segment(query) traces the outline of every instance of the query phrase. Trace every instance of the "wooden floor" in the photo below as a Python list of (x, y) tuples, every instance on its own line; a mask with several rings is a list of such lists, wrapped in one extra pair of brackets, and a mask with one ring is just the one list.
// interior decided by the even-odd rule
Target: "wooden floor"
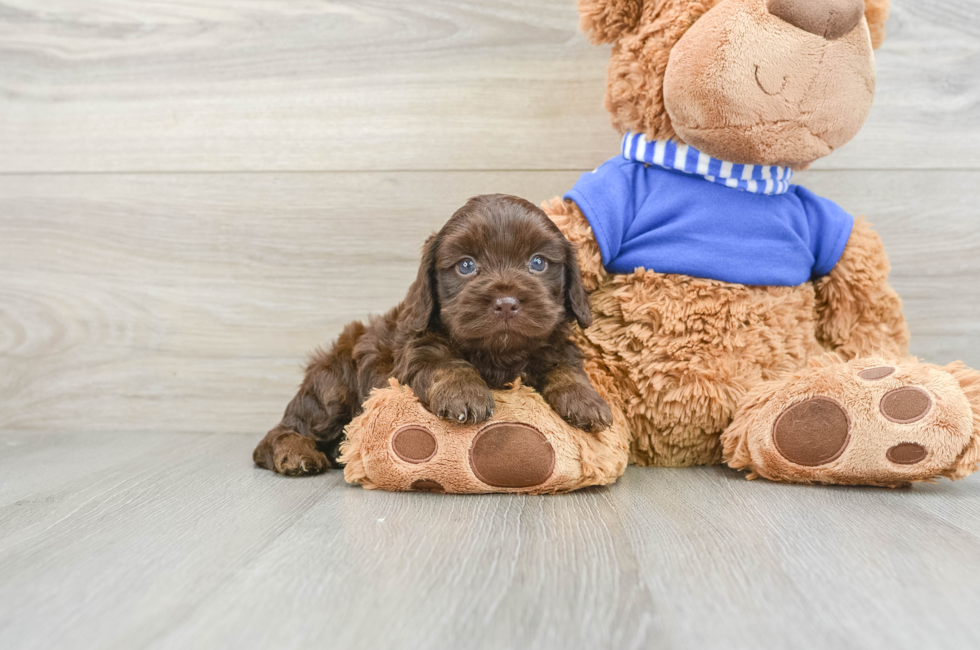
[[(800, 487), (751, 482), (724, 468), (632, 469), (615, 486), (558, 497), (398, 495), (347, 487), (338, 472), (310, 479), (285, 479), (251, 467), (251, 447), (278, 418), (299, 381), (304, 355), (350, 320), (387, 309), (402, 297), (416, 269), (420, 243), (468, 197), (483, 192), (511, 192), (537, 202), (562, 193), (584, 172), (617, 154), (618, 139), (602, 106), (608, 48), (591, 47), (578, 31), (574, 0), (345, 0), (299, 3), (267, 0), (0, 0), (0, 650), (28, 648), (651, 648), (979, 648), (980, 635), (980, 476), (901, 491)], [(931, 361), (980, 363), (980, 0), (894, 0), (888, 39), (879, 53), (876, 103), (860, 136), (797, 180), (874, 223), (886, 244), (913, 335), (912, 353)]]
[(976, 617), (980, 579), (980, 481), (945, 482), (902, 491), (788, 486), (748, 481), (724, 468), (630, 469), (617, 485), (559, 497), (426, 495), (369, 492), (345, 484), (339, 472), (306, 479), (287, 479), (249, 466), (250, 438), (231, 434), (123, 434), (22, 434), (6, 436), (0, 464), (0, 648), (449, 648), (976, 648), (980, 638)]

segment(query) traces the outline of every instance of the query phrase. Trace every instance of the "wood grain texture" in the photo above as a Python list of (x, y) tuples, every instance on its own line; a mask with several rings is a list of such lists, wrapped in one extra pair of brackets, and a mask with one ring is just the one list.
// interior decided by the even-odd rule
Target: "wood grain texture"
[[(572, 186), (577, 172), (500, 173), (428, 172), (414, 173), (87, 175), (0, 177), (0, 354), (8, 370), (0, 375), (0, 428), (31, 430), (263, 432), (277, 421), (300, 379), (303, 359), (315, 346), (328, 343), (348, 321), (387, 310), (401, 299), (416, 271), (421, 241), (472, 194), (500, 190), (543, 201)], [(881, 232), (892, 259), (894, 284), (903, 297), (913, 333), (913, 353), (939, 363), (960, 359), (980, 367), (980, 236), (973, 217), (980, 202), (980, 172), (889, 172), (809, 172), (800, 180), (857, 214), (867, 213)]]
[[(618, 139), (602, 106), (608, 48), (591, 47), (578, 29), (574, 0), (491, 1), (390, 0), (283, 3), (270, 0), (204, 0), (195, 3), (76, 0), (5, 0), (0, 7), (0, 172), (51, 171), (424, 170), (591, 169), (615, 153)], [(980, 79), (974, 72), (980, 67), (980, 5), (974, 0), (894, 0), (888, 40), (878, 54), (878, 94), (868, 123), (856, 140), (816, 166), (823, 169), (954, 168), (980, 165), (980, 119), (975, 108)]]
[[(138, 2), (131, 0), (0, 0), (0, 649), (369, 648), (799, 648), (977, 648), (980, 567), (980, 477), (898, 491), (752, 484), (726, 468), (630, 469), (617, 485), (556, 497), (383, 494), (346, 486), (338, 472), (299, 481), (252, 468), (250, 450), (292, 397), (306, 353), (333, 338), (345, 322), (395, 305), (415, 273), (420, 243), (470, 195), (506, 191), (538, 201), (563, 193), (584, 172), (617, 153), (618, 141), (602, 105), (608, 49), (590, 47), (578, 30), (573, 0), (399, 0)], [(871, 219), (885, 240), (919, 357), (939, 363), (959, 359), (980, 368), (980, 109), (980, 0), (894, 0), (888, 40), (878, 55), (878, 96), (859, 138), (797, 178), (812, 189)]]
[(556, 497), (497, 495), (457, 496), (369, 492), (343, 484), (339, 471), (307, 479), (288, 479), (249, 466), (250, 440), (232, 435), (127, 436), (146, 445), (142, 454), (108, 434), (75, 433), (57, 440), (26, 433), (10, 437), (21, 448), (49, 454), (67, 443), (103, 460), (97, 471), (70, 476), (38, 464), (33, 476), (8, 473), (23, 460), (0, 455), (0, 592), (0, 647), (20, 650), (58, 648), (152, 649), (221, 648), (522, 648), (883, 648), (974, 648), (980, 641), (974, 620), (980, 576), (980, 480), (919, 485), (910, 490), (805, 487), (746, 481), (734, 472), (719, 468), (662, 469), (630, 468), (617, 485)]

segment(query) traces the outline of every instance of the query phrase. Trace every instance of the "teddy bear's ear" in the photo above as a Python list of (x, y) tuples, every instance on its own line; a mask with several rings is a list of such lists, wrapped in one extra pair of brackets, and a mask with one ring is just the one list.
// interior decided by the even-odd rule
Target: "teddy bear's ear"
[[(634, 30), (639, 24), (643, 0), (579, 0), (578, 9), (580, 16), (580, 28), (593, 44), (612, 43), (619, 39), (624, 33)], [(870, 3), (880, 1), (887, 2), (887, 0), (866, 0)]]
[(872, 45), (874, 49), (878, 49), (884, 40), (885, 36), (885, 23), (888, 17), (890, 0), (865, 0), (865, 15), (871, 35)]

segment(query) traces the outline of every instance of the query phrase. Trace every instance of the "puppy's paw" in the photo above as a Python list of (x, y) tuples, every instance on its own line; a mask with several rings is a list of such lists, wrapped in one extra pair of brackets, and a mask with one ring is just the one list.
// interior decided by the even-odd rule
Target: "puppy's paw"
[(544, 397), (553, 410), (557, 413), (566, 421), (573, 426), (587, 432), (596, 433), (609, 427), (613, 422), (612, 411), (606, 402), (595, 390), (591, 385), (576, 383), (570, 383), (560, 386), (551, 387), (545, 390)]
[(458, 423), (479, 423), (492, 418), (495, 404), (492, 393), (480, 376), (475, 373), (459, 373), (446, 376), (434, 383), (429, 392), (429, 410), (437, 416)]
[(273, 451), (274, 469), (277, 473), (288, 476), (297, 476), (319, 474), (329, 469), (330, 465), (325, 454), (317, 450), (315, 443), (312, 439), (296, 434), (291, 434), (277, 440)]

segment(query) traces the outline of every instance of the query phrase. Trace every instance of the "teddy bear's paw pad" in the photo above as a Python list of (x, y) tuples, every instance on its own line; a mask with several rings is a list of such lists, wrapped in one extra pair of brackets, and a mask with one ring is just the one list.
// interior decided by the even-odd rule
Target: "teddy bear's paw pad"
[(781, 480), (884, 485), (897, 485), (948, 474), (969, 441), (972, 431), (972, 412), (970, 404), (955, 379), (943, 369), (925, 364), (874, 365), (854, 361), (850, 363), (815, 369), (791, 382), (773, 395), (764, 408), (767, 413), (754, 447), (760, 474)]
[(419, 464), (429, 461), (436, 455), (438, 448), (436, 437), (427, 429), (418, 425), (410, 425), (401, 428), (392, 435), (391, 446), (397, 456), (408, 463)]
[(826, 397), (816, 397), (793, 405), (783, 412), (776, 421), (773, 433), (773, 441), (780, 454), (786, 459), (798, 465), (813, 467), (828, 464), (842, 455), (850, 439), (850, 425), (847, 413), (837, 401)]
[(540, 431), (528, 425), (507, 422), (492, 424), (482, 429), (474, 438), (469, 450), (469, 460), (472, 471), (478, 480), (490, 486), (502, 488), (527, 488), (543, 484), (553, 475), (556, 463), (555, 449)]

